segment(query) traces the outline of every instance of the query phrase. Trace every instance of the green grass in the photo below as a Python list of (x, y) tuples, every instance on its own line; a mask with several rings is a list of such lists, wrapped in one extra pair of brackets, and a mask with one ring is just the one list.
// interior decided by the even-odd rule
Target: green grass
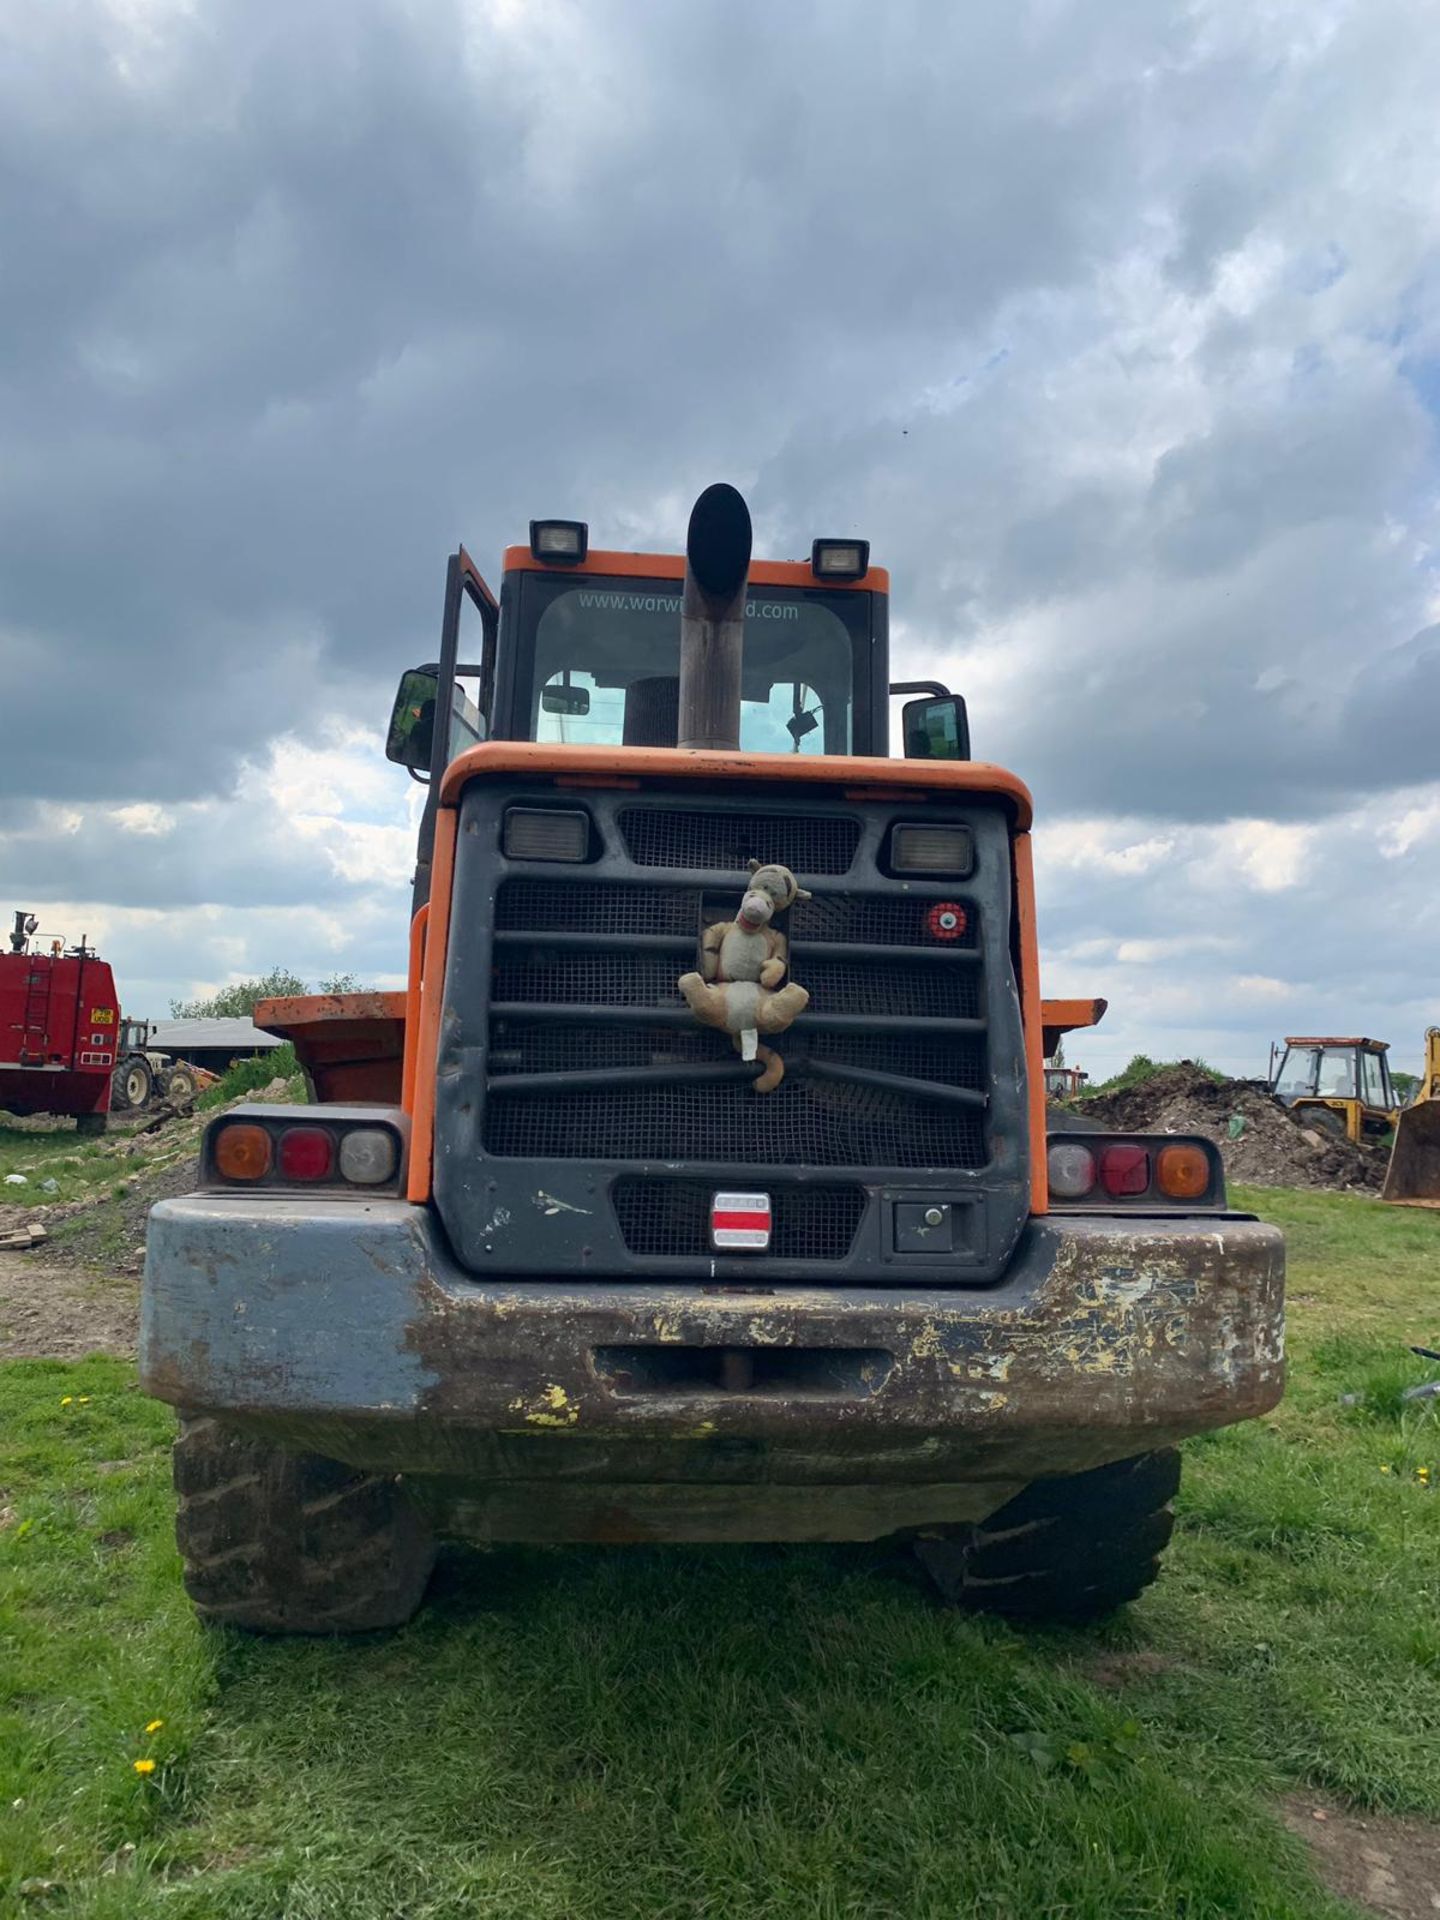
[(349, 1643), (262, 1642), (199, 1630), (184, 1604), (169, 1538), (168, 1412), (142, 1399), (122, 1362), (14, 1363), (0, 1371), (0, 1653), (5, 1696), (0, 1724), (0, 1913), (242, 1920), (705, 1917), (1064, 1916), (1064, 1920), (1339, 1920), (1271, 1808), (1279, 1793), (1310, 1788), (1440, 1820), (1440, 1510), (1419, 1469), (1440, 1477), (1435, 1403), (1402, 1401), (1403, 1384), (1439, 1372), (1405, 1354), (1411, 1340), (1440, 1346), (1439, 1219), (1327, 1194), (1243, 1194), (1289, 1230), (1295, 1294), (1293, 1391), (1276, 1415), (1188, 1447), (1182, 1518), (1165, 1580), (1127, 1614), (1092, 1632), (1023, 1633), (944, 1612), (877, 1553), (821, 1550), (571, 1550), (449, 1554), (421, 1618), (401, 1633)]
[[(46, 1121), (22, 1126), (0, 1117), (0, 1204), (39, 1205), (95, 1198), (108, 1189), (113, 1191), (133, 1170), (133, 1162), (123, 1156), (123, 1137), (78, 1138), (71, 1120)], [(24, 1185), (6, 1185), (6, 1175), (23, 1175)], [(53, 1189), (46, 1189), (45, 1181), (53, 1181)]]

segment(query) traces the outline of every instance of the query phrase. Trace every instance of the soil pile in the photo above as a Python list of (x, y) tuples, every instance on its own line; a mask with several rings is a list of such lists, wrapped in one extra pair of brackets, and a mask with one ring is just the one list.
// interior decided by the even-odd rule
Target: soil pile
[(1200, 1134), (1218, 1143), (1229, 1179), (1259, 1185), (1377, 1191), (1383, 1185), (1388, 1149), (1355, 1146), (1306, 1126), (1267, 1093), (1244, 1081), (1217, 1081), (1191, 1062), (1182, 1062), (1137, 1085), (1084, 1100), (1070, 1110), (1103, 1127), (1123, 1131)]

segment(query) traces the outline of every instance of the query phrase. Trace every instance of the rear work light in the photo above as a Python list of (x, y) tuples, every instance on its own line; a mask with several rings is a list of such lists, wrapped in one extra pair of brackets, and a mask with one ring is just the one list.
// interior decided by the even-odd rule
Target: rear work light
[(1048, 1187), (1052, 1204), (1059, 1210), (1073, 1207), (1104, 1212), (1133, 1211), (1224, 1211), (1226, 1204), (1223, 1164), (1217, 1147), (1200, 1137), (1134, 1136), (1119, 1138), (1097, 1133), (1051, 1134), (1047, 1148)]
[(589, 816), (581, 810), (509, 807), (504, 814), (502, 845), (505, 856), (509, 859), (580, 863), (586, 860), (589, 850), (590, 827)]
[(576, 565), (586, 558), (588, 550), (588, 526), (584, 522), (555, 520), (531, 520), (530, 525), (530, 548), (536, 561)]
[(321, 1188), (330, 1196), (350, 1190), (373, 1196), (380, 1190), (397, 1191), (404, 1155), (406, 1117), (385, 1111), (383, 1120), (375, 1107), (325, 1107), (311, 1118), (303, 1108), (255, 1105), (226, 1116), (209, 1127), (202, 1148), (202, 1185), (221, 1189), (239, 1187), (282, 1193)]
[(812, 545), (812, 570), (818, 578), (853, 580), (861, 578), (868, 571), (870, 547), (869, 541), (816, 539)]
[(937, 874), (965, 877), (972, 873), (974, 866), (974, 845), (970, 829), (960, 825), (917, 824), (895, 824), (890, 834), (890, 865), (896, 873)]

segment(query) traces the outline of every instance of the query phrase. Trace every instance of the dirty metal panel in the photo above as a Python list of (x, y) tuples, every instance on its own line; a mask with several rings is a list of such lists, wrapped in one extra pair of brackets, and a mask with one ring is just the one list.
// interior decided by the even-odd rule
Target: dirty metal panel
[[(152, 1215), (142, 1326), (142, 1374), (148, 1390), (174, 1402), (286, 1425), (319, 1450), (407, 1471), (626, 1478), (706, 1477), (717, 1461), (735, 1478), (869, 1481), (888, 1472), (936, 1482), (1066, 1471), (1266, 1411), (1283, 1387), (1283, 1262), (1279, 1234), (1253, 1221), (1038, 1223), (1029, 1230), (1005, 1287), (986, 1293), (799, 1288), (744, 1293), (696, 1286), (578, 1286), (572, 1281), (482, 1288), (453, 1265), (424, 1210), (395, 1201), (282, 1202), (199, 1196), (160, 1203)], [(784, 1349), (890, 1356), (861, 1391), (837, 1359), (833, 1392), (815, 1372), (790, 1392), (784, 1368), (759, 1368), (760, 1390), (726, 1388), (723, 1370), (640, 1394), (617, 1391), (596, 1358), (604, 1349), (669, 1347), (762, 1352)]]

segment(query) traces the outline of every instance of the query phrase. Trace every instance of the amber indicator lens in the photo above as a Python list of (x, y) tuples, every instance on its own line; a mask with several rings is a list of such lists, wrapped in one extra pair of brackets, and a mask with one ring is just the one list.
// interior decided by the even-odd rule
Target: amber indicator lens
[(324, 1129), (316, 1127), (290, 1127), (280, 1137), (278, 1161), (282, 1179), (299, 1182), (314, 1182), (331, 1178), (335, 1162), (335, 1150), (332, 1136)]
[(1178, 1199), (1199, 1199), (1208, 1192), (1211, 1182), (1211, 1169), (1209, 1159), (1204, 1150), (1196, 1145), (1182, 1143), (1167, 1145), (1161, 1148), (1157, 1157), (1156, 1183), (1160, 1191), (1168, 1197)]
[(214, 1137), (213, 1160), (216, 1171), (225, 1179), (240, 1182), (254, 1182), (263, 1178), (270, 1168), (272, 1160), (271, 1138), (265, 1129), (257, 1125), (237, 1122), (222, 1127)]

